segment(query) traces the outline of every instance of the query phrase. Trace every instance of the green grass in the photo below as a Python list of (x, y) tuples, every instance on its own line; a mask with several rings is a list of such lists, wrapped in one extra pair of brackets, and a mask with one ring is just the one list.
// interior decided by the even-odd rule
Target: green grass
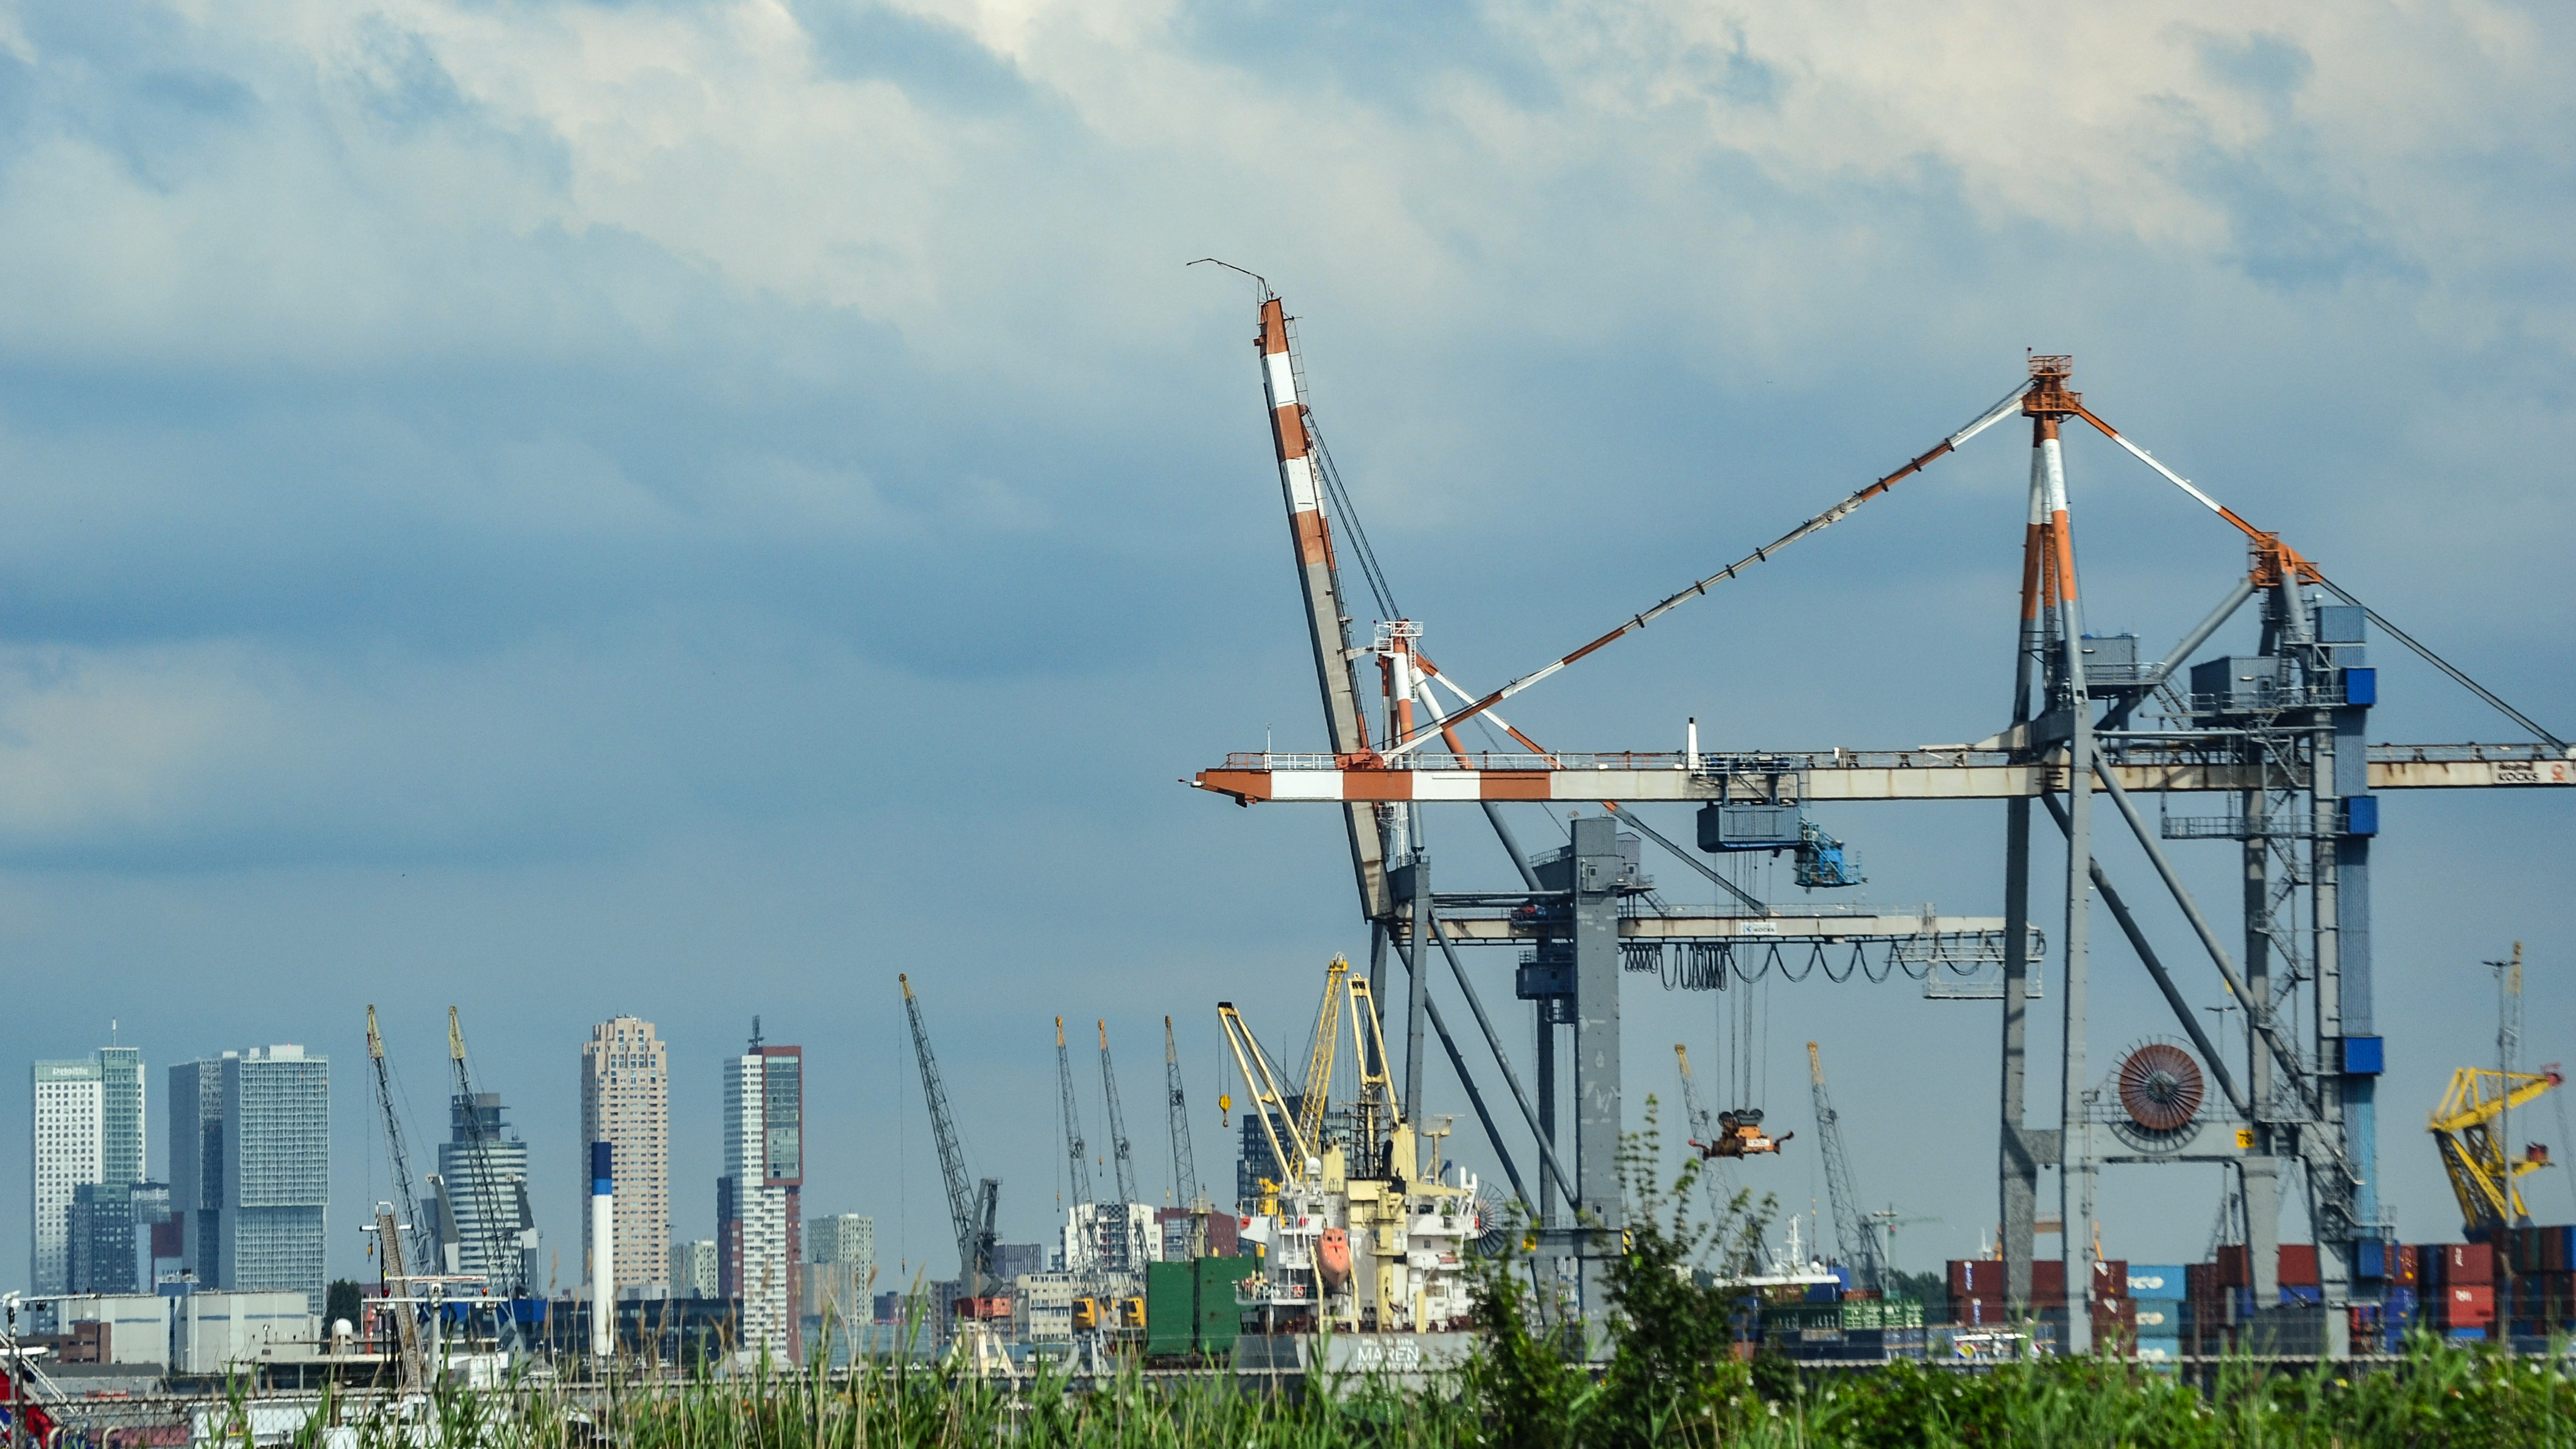
[[(838, 1377), (817, 1369), (480, 1394), (442, 1389), (428, 1404), (428, 1428), (361, 1422), (357, 1449), (967, 1449), (971, 1445), (1079, 1449), (1351, 1449), (1378, 1445), (1612, 1449), (1651, 1445), (1834, 1449), (1999, 1449), (2003, 1446), (2122, 1449), (2576, 1449), (2576, 1381), (2564, 1356), (2545, 1363), (2421, 1339), (2396, 1364), (2280, 1373), (2249, 1361), (2222, 1364), (2203, 1386), (2119, 1360), (2082, 1358), (2005, 1364), (1971, 1374), (1917, 1364), (1805, 1373), (1776, 1357), (1738, 1362), (1731, 1343), (1731, 1295), (1696, 1284), (1683, 1267), (1742, 1258), (1768, 1210), (1739, 1197), (1714, 1224), (1690, 1221), (1694, 1167), (1667, 1190), (1632, 1182), (1628, 1250), (1609, 1270), (1615, 1315), (1606, 1366), (1572, 1363), (1539, 1320), (1524, 1264), (1509, 1256), (1475, 1265), (1481, 1348), (1463, 1371), (1431, 1387), (1407, 1391), (1367, 1382), (1324, 1384), (1271, 1396), (1224, 1373), (1149, 1376), (1133, 1369), (1097, 1384), (1050, 1377), (1008, 1388), (943, 1365), (870, 1361)], [(298, 1437), (298, 1449), (323, 1449), (324, 1414)], [(1652, 1162), (1652, 1110), (1632, 1161)]]

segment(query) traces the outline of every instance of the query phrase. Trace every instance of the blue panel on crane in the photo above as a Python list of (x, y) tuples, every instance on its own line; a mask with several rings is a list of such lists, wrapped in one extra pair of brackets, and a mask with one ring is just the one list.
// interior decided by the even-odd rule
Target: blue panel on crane
[(2358, 795), (2346, 801), (2346, 823), (2344, 833), (2351, 836), (2375, 836), (2379, 831), (2378, 801), (2374, 795)]
[(2345, 704), (2353, 706), (2371, 706), (2376, 704), (2376, 669), (2372, 667), (2352, 667), (2341, 670)]
[(2384, 1040), (2377, 1036), (2347, 1036), (2342, 1039), (2342, 1072), (2346, 1075), (2378, 1075), (2384, 1073)]
[(2361, 606), (2345, 605), (2319, 605), (2316, 610), (2316, 626), (2317, 642), (2325, 644), (2356, 644), (2364, 642), (2366, 612)]

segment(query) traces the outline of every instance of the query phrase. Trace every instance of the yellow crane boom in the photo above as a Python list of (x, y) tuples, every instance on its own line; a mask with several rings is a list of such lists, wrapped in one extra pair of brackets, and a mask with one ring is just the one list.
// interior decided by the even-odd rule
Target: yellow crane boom
[(2457, 1069), (2439, 1106), (2430, 1114), (2428, 1125), (2461, 1208), (2465, 1227), (2471, 1234), (2530, 1221), (2514, 1180), (2550, 1164), (2545, 1148), (2513, 1158), (2495, 1132), (2496, 1119), (2528, 1103), (2564, 1082), (2563, 1074), (2553, 1068), (2537, 1073), (2511, 1073), (2475, 1068)]

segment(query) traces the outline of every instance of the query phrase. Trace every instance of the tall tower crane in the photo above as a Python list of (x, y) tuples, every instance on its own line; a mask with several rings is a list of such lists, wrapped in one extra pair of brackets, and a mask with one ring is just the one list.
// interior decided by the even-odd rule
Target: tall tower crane
[(457, 1103), (467, 1135), (469, 1169), (467, 1174), (484, 1234), (483, 1254), (488, 1290), (511, 1299), (529, 1296), (524, 1255), (517, 1251), (510, 1228), (506, 1226), (498, 1196), (497, 1171), (470, 1074), (457, 1008), (451, 1005), (449, 1015), (451, 1059)]
[[(376, 1227), (384, 1285), (391, 1296), (412, 1297), (406, 1261), (428, 1264), (427, 1233), (415, 1222), (411, 1228), (411, 1241), (406, 1244), (403, 1217), (418, 1219), (420, 1204), (390, 1083), (387, 1061), (374, 1006), (367, 1006), (367, 1039), (378, 1105), (383, 1121), (398, 1204), (377, 1212)], [(419, 1317), (406, 1302), (393, 1310), (402, 1386), (416, 1389), (423, 1378)]]
[(998, 1180), (987, 1176), (971, 1191), (948, 1103), (916, 997), (909, 985), (908, 976), (898, 974), (933, 1130), (959, 1255), (959, 1283), (963, 1297), (980, 1298), (991, 1275), (996, 1235)]
[(1183, 1079), (1177, 1056), (1176, 1040), (1171, 1019), (1166, 1016), (1167, 1105), (1175, 1176), (1175, 1205), (1187, 1208), (1197, 1208), (1201, 1197), (1195, 1170), (1193, 1146), (1187, 1119)]
[(415, 1220), (410, 1224), (410, 1258), (426, 1266), (430, 1261), (429, 1232), (420, 1222), (420, 1200), (409, 1160), (406, 1142), (390, 1083), (388, 1062), (379, 1030), (375, 1008), (370, 1004), (367, 1009), (367, 1038), (377, 1100), (384, 1127), (398, 1200), (397, 1215)]
[(1828, 1192), (1835, 1218), (1838, 1243), (1860, 1276), (1862, 1288), (1884, 1291), (1887, 1264), (1873, 1225), (1865, 1222), (1844, 1150), (1837, 1115), (1829, 1100), (1817, 1042), (1808, 1042), (1813, 1099), (1825, 1164)]
[(1094, 1199), (1089, 1157), (1079, 1121), (1078, 1102), (1073, 1082), (1062, 1018), (1055, 1018), (1059, 1079), (1060, 1111), (1069, 1166), (1068, 1194), (1073, 1205), (1090, 1204)]
[(1100, 1056), (1116, 1186), (1120, 1203), (1132, 1203), (1139, 1200), (1133, 1170), (1130, 1141), (1124, 1126), (1123, 1109), (1118, 1090), (1104, 1020), (1096, 1022), (1098, 1029)]
[(1100, 1055), (1118, 1210), (1114, 1228), (1118, 1248), (1112, 1259), (1133, 1271), (1146, 1260), (1145, 1245), (1139, 1242), (1131, 1205), (1138, 1201), (1130, 1147), (1105, 1027), (1105, 1020), (1097, 1020)]

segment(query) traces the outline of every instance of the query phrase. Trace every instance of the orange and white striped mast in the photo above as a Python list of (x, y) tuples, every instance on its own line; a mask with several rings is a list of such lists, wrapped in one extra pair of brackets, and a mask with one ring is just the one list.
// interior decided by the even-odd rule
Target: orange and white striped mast
[[(1330, 524), (1322, 505), (1322, 492), (1291, 351), (1288, 323), (1281, 300), (1256, 276), (1260, 289), (1258, 347), (1291, 537), (1333, 752), (1345, 768), (1373, 766), (1381, 757), (1371, 742), (1361, 702), (1357, 660), (1348, 635), (1351, 616), (1340, 589)], [(1346, 826), (1364, 917), (1383, 922), (1391, 910), (1377, 806), (1356, 801), (1345, 804)]]

